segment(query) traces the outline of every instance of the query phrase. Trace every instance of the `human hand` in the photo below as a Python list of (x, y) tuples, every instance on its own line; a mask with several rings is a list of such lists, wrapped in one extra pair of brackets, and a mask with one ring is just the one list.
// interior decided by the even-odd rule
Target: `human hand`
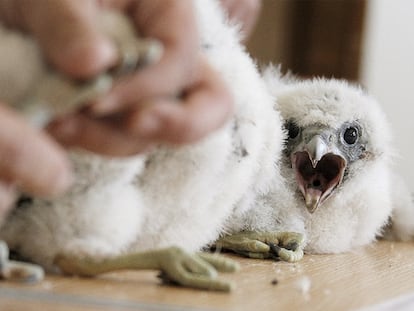
[(17, 26), (32, 33), (38, 40), (50, 62), (58, 69), (73, 77), (82, 78), (92, 77), (114, 65), (118, 57), (116, 47), (100, 31), (95, 21), (103, 6), (120, 10), (131, 18), (142, 36), (156, 38), (164, 44), (164, 54), (159, 63), (119, 79), (109, 93), (95, 100), (91, 106), (79, 113), (64, 117), (51, 124), (48, 129), (59, 141), (68, 146), (76, 145), (96, 152), (111, 155), (128, 155), (137, 153), (161, 142), (177, 144), (190, 143), (203, 137), (223, 124), (231, 113), (231, 101), (230, 96), (219, 76), (207, 63), (199, 53), (199, 40), (194, 18), (193, 9), (190, 2), (169, 0), (111, 0), (103, 1), (91, 0), (83, 1), (63, 0), (59, 1), (45, 0), (41, 3), (21, 0), (9, 1), (14, 9), (22, 13), (19, 21), (11, 14), (3, 14), (11, 25)]
[(240, 24), (242, 33), (244, 37), (244, 42), (248, 39), (253, 30), (255, 26), (261, 10), (262, 4), (262, 0), (220, 0), (223, 7), (228, 13), (230, 19)]
[(69, 163), (63, 151), (55, 142), (42, 132), (32, 128), (15, 112), (10, 109), (5, 105), (0, 104), (0, 223), (14, 202), (17, 190), (40, 196), (51, 196), (59, 194), (69, 186), (71, 180), (70, 167)]

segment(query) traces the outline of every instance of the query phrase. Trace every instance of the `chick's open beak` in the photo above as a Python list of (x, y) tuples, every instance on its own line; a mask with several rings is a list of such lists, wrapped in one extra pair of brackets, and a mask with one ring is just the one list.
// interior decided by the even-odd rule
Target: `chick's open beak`
[(292, 167), (294, 169), (297, 183), (300, 190), (304, 197), (306, 206), (309, 212), (312, 213), (331, 195), (333, 191), (341, 182), (343, 178), (346, 165), (346, 160), (341, 156), (335, 153), (330, 150), (322, 137), (316, 135), (306, 144), (302, 151), (294, 152), (291, 157)]

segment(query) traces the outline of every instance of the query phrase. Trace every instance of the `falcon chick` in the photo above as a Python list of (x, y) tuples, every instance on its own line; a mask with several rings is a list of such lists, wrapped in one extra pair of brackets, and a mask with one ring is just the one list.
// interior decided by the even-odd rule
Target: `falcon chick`
[[(41, 265), (50, 271), (61, 270), (69, 274), (92, 275), (116, 269), (159, 269), (171, 279), (185, 286), (229, 291), (230, 285), (216, 278), (216, 269), (228, 271), (237, 268), (233, 262), (212, 256), (194, 253), (217, 239), (223, 230), (225, 220), (235, 212), (251, 208), (257, 194), (265, 192), (274, 181), (273, 171), (281, 153), (284, 138), (280, 117), (273, 107), (273, 100), (253, 63), (239, 42), (236, 27), (228, 25), (216, 1), (195, 1), (201, 38), (200, 47), (210, 62), (222, 75), (234, 97), (235, 115), (224, 127), (195, 145), (180, 147), (162, 146), (148, 154), (124, 159), (111, 159), (75, 150), (70, 153), (77, 179), (70, 191), (61, 197), (50, 200), (35, 198), (24, 200), (12, 212), (0, 230), (0, 238), (21, 256)], [(32, 105), (46, 105), (43, 110), (36, 107), (29, 111), (44, 111), (46, 116), (55, 109), (54, 105), (67, 102), (58, 96), (71, 99), (78, 85), (71, 85), (69, 80), (61, 76), (58, 84), (48, 84), (56, 81), (42, 62), (36, 45), (26, 37), (2, 29), (1, 38), (7, 48), (0, 56), (1, 73), (8, 86), (1, 97), (12, 103), (18, 103), (29, 94), (29, 102), (34, 95), (41, 100), (31, 101)]]
[[(383, 234), (390, 217), (394, 217), (391, 235), (400, 239), (409, 239), (414, 233), (414, 208), (409, 191), (393, 170), (394, 151), (392, 145), (391, 129), (384, 113), (376, 101), (359, 88), (338, 80), (315, 79), (302, 81), (286, 78), (280, 78), (280, 74), (272, 68), (265, 73), (272, 93), (277, 97), (277, 108), (285, 122), (286, 140), (282, 158), (280, 164), (282, 184), (278, 183), (256, 201), (256, 207), (246, 213), (233, 218), (228, 225), (230, 232), (246, 231), (218, 242), (223, 248), (235, 248), (227, 239), (248, 239), (259, 231), (263, 235), (262, 240), (266, 240), (267, 232), (293, 231), (303, 234), (306, 239), (305, 251), (312, 253), (334, 253), (347, 251), (375, 240), (377, 236)], [(252, 257), (269, 257), (268, 253), (259, 254), (249, 249), (248, 255)], [(237, 252), (243, 248), (237, 245)]]

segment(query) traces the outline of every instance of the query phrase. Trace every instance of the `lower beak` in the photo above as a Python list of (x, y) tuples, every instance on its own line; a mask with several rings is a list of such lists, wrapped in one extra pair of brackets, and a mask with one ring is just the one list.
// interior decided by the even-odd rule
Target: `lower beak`
[(299, 151), (294, 153), (291, 158), (293, 168), (295, 172), (296, 180), (299, 188), (304, 197), (307, 210), (311, 213), (315, 212), (318, 207), (331, 195), (333, 191), (342, 181), (346, 165), (346, 160), (341, 156), (330, 152), (325, 144), (320, 139), (314, 139), (305, 146), (305, 151)]

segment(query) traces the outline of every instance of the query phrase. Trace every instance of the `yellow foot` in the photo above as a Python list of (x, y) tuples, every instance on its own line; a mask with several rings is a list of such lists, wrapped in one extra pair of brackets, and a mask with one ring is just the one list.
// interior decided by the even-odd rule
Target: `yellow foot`
[(290, 262), (295, 262), (301, 260), (303, 257), (304, 237), (302, 234), (293, 232), (258, 232), (252, 231), (250, 232), (241, 232), (236, 234), (225, 236), (216, 241), (215, 246), (218, 249), (230, 250), (236, 253), (252, 258), (262, 259), (271, 258), (275, 258)]
[(44, 276), (44, 270), (40, 266), (23, 262), (14, 261), (9, 259), (9, 250), (5, 242), (0, 241), (0, 279), (4, 279), (8, 281), (20, 282), (27, 283), (35, 283), (43, 280)]
[(217, 271), (226, 272), (233, 272), (238, 270), (238, 265), (234, 261), (219, 255), (204, 253), (190, 254), (179, 248), (175, 247), (170, 248), (138, 253), (129, 254), (101, 260), (90, 257), (79, 257), (71, 255), (58, 255), (55, 259), (55, 263), (64, 273), (68, 274), (84, 276), (92, 276), (107, 272), (126, 269), (130, 270), (149, 269), (161, 270), (162, 279), (184, 286), (201, 289), (221, 291), (230, 291), (233, 284), (217, 279)]

